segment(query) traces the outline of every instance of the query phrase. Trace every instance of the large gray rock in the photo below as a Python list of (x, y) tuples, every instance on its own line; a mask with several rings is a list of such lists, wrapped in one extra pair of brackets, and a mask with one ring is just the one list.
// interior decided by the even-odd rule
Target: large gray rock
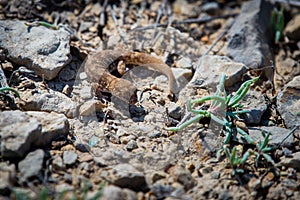
[(45, 154), (43, 150), (39, 149), (29, 153), (26, 157), (24, 157), (26, 158), (18, 163), (18, 168), (20, 171), (20, 177), (22, 181), (24, 181), (32, 177), (41, 177), (42, 175), (41, 171), (43, 167), (43, 161)]
[(30, 150), (31, 146), (43, 146), (49, 143), (53, 140), (59, 137), (68, 135), (69, 129), (69, 124), (66, 117), (64, 115), (55, 113), (35, 112), (22, 112), (17, 110), (15, 111), (5, 111), (0, 113), (0, 126), (1, 146), (1, 150), (2, 156), (11, 158), (16, 157), (22, 157)]
[(42, 124), (24, 112), (18, 111), (5, 111), (0, 113), (0, 124), (1, 146), (1, 152), (2, 156), (7, 157), (21, 157), (25, 155), (29, 150), (31, 146), (38, 138), (41, 133), (42, 129)]
[[(251, 1), (244, 2), (241, 9), (241, 13), (236, 19), (228, 34), (229, 38), (229, 42), (227, 48), (227, 56), (231, 57), (235, 61), (243, 63), (248, 67), (252, 69), (259, 69), (266, 66), (272, 66), (272, 59), (271, 51), (269, 45), (270, 34), (268, 29), (270, 26), (270, 22), (272, 7), (270, 3), (266, 1), (262, 0), (253, 0)], [(262, 71), (265, 71), (265, 75), (268, 79), (273, 77), (273, 70), (270, 68), (266, 68)]]
[(60, 70), (67, 64), (71, 61), (69, 41), (70, 39), (70, 34), (66, 31), (62, 29), (57, 30), (53, 30), (42, 26), (38, 26), (30, 27), (26, 25), (24, 21), (12, 20), (1, 20), (0, 23), (1, 27), (8, 27), (6, 28), (0, 28), (0, 47), (7, 51), (7, 55), (10, 60), (16, 64), (23, 65), (35, 71), (37, 75), (41, 76), (48, 80), (55, 78)]
[(244, 64), (233, 61), (229, 58), (225, 56), (210, 55), (206, 55), (201, 57), (196, 68), (195, 72), (193, 77), (187, 85), (180, 91), (177, 104), (182, 106), (186, 103), (187, 99), (194, 98), (200, 98), (207, 93), (198, 92), (200, 88), (205, 88), (205, 91), (209, 90), (211, 93), (215, 93), (221, 79), (223, 72), (226, 76), (225, 84), (225, 88), (232, 86), (239, 82), (244, 74), (248, 70)]
[(286, 125), (288, 128), (292, 128), (295, 126), (300, 124), (300, 76), (295, 76), (292, 81), (290, 81), (278, 95), (277, 101), (278, 109), (281, 115), (284, 120)]

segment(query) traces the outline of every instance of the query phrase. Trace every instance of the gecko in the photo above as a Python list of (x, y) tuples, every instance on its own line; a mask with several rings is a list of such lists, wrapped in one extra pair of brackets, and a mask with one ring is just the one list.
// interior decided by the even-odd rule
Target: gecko
[[(89, 54), (87, 59), (85, 63), (85, 72), (92, 83), (96, 84), (96, 96), (101, 92), (108, 92), (127, 102), (130, 104), (135, 104), (137, 101), (137, 95), (136, 97), (137, 88), (129, 81), (125, 79), (119, 78), (111, 73), (114, 72), (122, 76), (123, 75), (135, 66), (145, 67), (160, 72), (168, 77), (169, 85), (169, 94), (172, 98), (175, 95), (176, 81), (174, 76), (170, 67), (161, 60), (149, 54), (140, 52), (136, 52), (117, 50), (104, 50)], [(127, 68), (127, 66), (134, 66), (131, 68)]]

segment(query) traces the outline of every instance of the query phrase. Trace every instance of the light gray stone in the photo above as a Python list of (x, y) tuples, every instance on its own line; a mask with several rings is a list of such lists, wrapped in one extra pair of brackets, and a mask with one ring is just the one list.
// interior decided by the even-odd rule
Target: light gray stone
[(63, 163), (67, 165), (71, 165), (75, 164), (76, 160), (77, 162), (78, 155), (73, 151), (64, 151), (63, 156)]
[(60, 137), (65, 137), (68, 135), (69, 131), (69, 124), (68, 120), (65, 115), (52, 112), (51, 113), (43, 112), (32, 111), (28, 111), (27, 114), (36, 119), (36, 120), (42, 124), (42, 131), (38, 138), (34, 143), (35, 145), (39, 146), (43, 146), (48, 144), (53, 140), (57, 139)]
[(68, 118), (72, 118), (76, 116), (77, 116), (77, 107), (76, 103), (71, 100), (70, 98), (63, 94), (59, 92), (51, 90), (48, 90), (48, 92), (40, 90), (32, 95), (32, 91), (26, 91), (21, 93), (22, 98), (26, 101), (25, 105), (22, 108), (29, 111), (40, 111), (55, 112), (65, 114)]
[(3, 27), (8, 27), (8, 30), (3, 28), (0, 29), (0, 47), (6, 50), (8, 54), (8, 58), (13, 62), (19, 65), (23, 65), (35, 71), (37, 75), (41, 76), (48, 80), (55, 78), (60, 70), (67, 64), (71, 61), (70, 48), (69, 44), (70, 38), (70, 34), (63, 29), (55, 30), (50, 29), (43, 26), (36, 26), (32, 27), (26, 26), (24, 21), (14, 20), (1, 20), (0, 25)]
[(278, 95), (277, 101), (278, 109), (281, 115), (284, 120), (286, 125), (288, 128), (292, 128), (295, 126), (300, 124), (300, 76), (297, 76), (293, 78), (293, 80), (288, 83)]
[[(270, 49), (269, 44), (270, 37), (268, 28), (270, 27), (272, 6), (268, 1), (260, 0), (255, 0), (249, 1), (243, 3), (240, 14), (236, 19), (234, 23), (229, 31), (228, 36), (229, 42), (227, 48), (227, 56), (238, 62), (244, 63), (248, 67), (252, 69), (260, 69), (267, 66), (272, 66), (272, 60), (273, 60)], [(266, 68), (262, 70), (265, 72), (265, 76), (271, 80), (273, 76), (273, 70), (270, 68)]]
[(0, 132), (2, 139), (1, 151), (4, 157), (22, 157), (28, 152), (32, 145), (39, 146), (43, 146), (49, 144), (51, 141), (60, 137), (66, 137), (69, 131), (69, 124), (67, 118), (62, 114), (31, 111), (27, 112), (22, 112), (17, 110), (15, 111), (5, 111), (0, 114)]
[(8, 157), (12, 158), (17, 157), (23, 157), (29, 150), (34, 142), (38, 139), (41, 134), (42, 130), (42, 124), (38, 120), (34, 118), (29, 116), (26, 112), (22, 112), (17, 110), (15, 111), (8, 111), (0, 112), (0, 124), (1, 146), (1, 152), (3, 157)]
[(43, 167), (43, 162), (45, 154), (43, 150), (39, 149), (29, 153), (26, 157), (24, 157), (26, 158), (18, 163), (18, 168), (20, 171), (20, 176), (21, 180), (25, 181), (26, 180), (29, 178), (36, 177), (40, 177), (42, 176), (41, 171)]
[(247, 70), (244, 64), (232, 61), (231, 59), (225, 56), (207, 55), (200, 58), (199, 63), (197, 66), (196, 70), (192, 79), (188, 84), (197, 87), (206, 87), (215, 92), (216, 88), (220, 81), (222, 73), (225, 73), (226, 76), (225, 87), (229, 87), (235, 84), (240, 81), (243, 75)]

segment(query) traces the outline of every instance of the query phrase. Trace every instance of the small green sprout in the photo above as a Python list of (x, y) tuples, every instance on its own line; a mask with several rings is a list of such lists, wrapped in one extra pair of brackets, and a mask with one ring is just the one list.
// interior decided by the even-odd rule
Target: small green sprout
[(230, 152), (229, 148), (225, 145), (223, 147), (224, 153), (225, 151), (226, 156), (228, 159), (232, 169), (233, 169), (232, 174), (232, 176), (237, 176), (235, 175), (244, 173), (243, 165), (244, 165), (248, 158), (252, 153), (252, 151), (253, 150), (249, 149), (242, 155), (240, 155), (242, 154), (237, 152), (237, 146), (234, 146), (231, 152)]
[(9, 91), (13, 92), (18, 98), (21, 98), (19, 92), (14, 89), (13, 89), (9, 87), (4, 87), (0, 88), (0, 94), (2, 92)]
[[(240, 110), (243, 106), (239, 103), (243, 98), (249, 90), (251, 85), (259, 79), (259, 77), (254, 78), (243, 83), (234, 95), (227, 95), (224, 88), (224, 85), (226, 78), (225, 74), (223, 74), (219, 85), (215, 94), (211, 96), (207, 96), (200, 99), (190, 100), (187, 101), (187, 110), (192, 113), (197, 114), (189, 120), (176, 127), (172, 127), (166, 128), (166, 130), (176, 132), (180, 131), (195, 122), (197, 122), (204, 117), (208, 117), (212, 120), (223, 126), (224, 126), (226, 134), (224, 144), (228, 144), (232, 135), (233, 123), (229, 122), (228, 117), (232, 117), (238, 119), (238, 114), (250, 112), (246, 110)], [(211, 101), (210, 107), (206, 110), (201, 110), (193, 109), (191, 105), (204, 103), (208, 101)], [(246, 133), (242, 130), (240, 128), (236, 127), (237, 132), (241, 134), (250, 144), (254, 144), (254, 140)]]
[(271, 15), (271, 22), (273, 30), (275, 34), (275, 43), (277, 44), (279, 41), (281, 39), (284, 28), (284, 6), (282, 5), (279, 11), (277, 8), (274, 8)]
[(264, 131), (262, 131), (262, 136), (263, 134), (264, 138), (263, 142), (259, 141), (256, 145), (256, 150), (254, 153), (256, 156), (256, 167), (258, 167), (258, 163), (261, 157), (261, 156), (265, 158), (267, 162), (271, 163), (273, 165), (275, 164), (273, 160), (270, 155), (266, 154), (269, 152), (273, 150), (273, 148), (269, 146), (268, 145), (268, 144), (270, 140), (270, 133), (268, 132), (266, 136)]

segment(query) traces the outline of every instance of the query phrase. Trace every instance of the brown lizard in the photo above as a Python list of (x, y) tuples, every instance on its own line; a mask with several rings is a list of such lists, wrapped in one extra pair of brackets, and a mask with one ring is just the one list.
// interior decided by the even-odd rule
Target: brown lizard
[[(123, 68), (125, 63), (126, 67), (128, 65), (146, 67), (164, 74), (168, 77), (169, 83), (169, 94), (174, 96), (174, 91), (176, 87), (176, 82), (172, 71), (169, 66), (159, 59), (146, 53), (125, 51), (117, 50), (104, 50), (89, 55), (86, 61), (85, 66), (85, 71), (88, 76), (93, 83), (97, 83), (97, 87), (98, 87), (96, 92), (100, 91), (109, 92), (118, 97), (132, 104), (137, 103), (136, 93), (137, 89), (131, 82), (125, 79), (119, 78), (110, 73), (113, 71), (117, 71), (121, 76), (129, 70)], [(119, 62), (117, 67), (111, 64)]]

